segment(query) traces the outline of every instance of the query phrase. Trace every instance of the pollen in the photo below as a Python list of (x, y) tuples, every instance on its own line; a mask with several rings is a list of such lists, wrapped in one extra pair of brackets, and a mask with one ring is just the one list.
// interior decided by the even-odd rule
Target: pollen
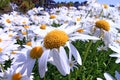
[(45, 36), (44, 41), (44, 43), (45, 47), (49, 49), (58, 48), (61, 46), (64, 46), (66, 42), (67, 42), (69, 38), (67, 34), (63, 31), (59, 30), (54, 30), (50, 32)]
[(12, 37), (13, 37), (13, 33), (12, 35), (11, 33), (7, 36)]
[(50, 15), (50, 19), (55, 19), (57, 17), (54, 15)]
[(43, 48), (41, 46), (37, 46), (33, 48), (32, 49), (30, 52), (30, 56), (33, 60), (34, 59), (40, 58), (43, 52)]
[(14, 51), (12, 51), (11, 54), (16, 54), (16, 52)]
[(115, 42), (120, 44), (120, 40), (115, 40)]
[(27, 32), (25, 31), (21, 33), (24, 35), (27, 35)]
[(42, 24), (40, 27), (40, 29), (41, 29), (45, 30), (46, 28), (46, 24)]
[(20, 37), (18, 34), (15, 38), (15, 39), (19, 39)]
[(32, 44), (32, 42), (30, 41), (26, 43), (27, 46), (31, 46)]
[(103, 4), (103, 7), (106, 9), (108, 9), (109, 6), (107, 4)]
[(21, 22), (24, 24), (26, 24), (26, 21)]
[(84, 29), (78, 29), (77, 32), (82, 33), (84, 32)]
[(0, 52), (2, 52), (2, 50), (4, 49), (0, 48)]
[(107, 31), (111, 30), (110, 29), (110, 25), (107, 21), (103, 20), (100, 20), (96, 22), (95, 25), (97, 28), (101, 28)]
[(28, 26), (24, 26), (25, 29), (28, 29), (30, 27)]
[(10, 19), (6, 19), (6, 21), (7, 23), (11, 23)]
[(2, 42), (2, 39), (0, 37), (0, 42)]
[(21, 73), (16, 73), (12, 75), (12, 80), (21, 80), (22, 76)]
[(77, 21), (80, 21), (82, 19), (78, 18), (77, 17)]

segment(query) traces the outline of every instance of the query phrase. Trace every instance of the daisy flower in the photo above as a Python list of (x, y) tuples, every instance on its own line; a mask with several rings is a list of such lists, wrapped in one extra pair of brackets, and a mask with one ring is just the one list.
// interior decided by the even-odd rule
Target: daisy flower
[(9, 27), (13, 25), (13, 16), (8, 14), (4, 14), (5, 15), (2, 15), (1, 19), (1, 23), (4, 25), (2, 26)]
[(103, 50), (107, 51), (107, 49), (108, 51), (107, 46), (104, 46), (102, 45), (98, 47), (97, 50), (99, 51), (103, 51)]
[[(43, 32), (42, 33), (38, 30), (33, 31), (40, 36), (41, 36), (44, 48), (45, 47), (47, 51), (47, 53), (42, 55), (43, 56), (47, 56), (49, 53), (53, 59), (54, 64), (62, 75), (64, 75), (64, 76), (70, 73), (70, 66), (66, 51), (65, 51), (64, 47), (66, 46), (70, 49), (69, 50), (70, 55), (73, 55), (78, 64), (82, 65), (82, 61), (79, 53), (76, 48), (75, 48), (71, 42), (74, 41), (83, 39), (88, 40), (88, 39), (95, 40), (99, 40), (99, 38), (87, 35), (77, 33), (76, 30), (80, 27), (75, 25), (73, 26), (63, 25), (57, 28), (52, 28), (51, 26), (51, 29), (47, 29)], [(40, 62), (44, 61), (45, 58), (42, 58), (41, 56)]]
[(25, 71), (24, 73), (20, 72), (19, 73), (19, 68), (16, 70), (12, 68), (9, 68), (6, 70), (5, 71), (3, 74), (2, 79), (5, 80), (34, 80), (32, 78), (27, 76)]
[(117, 26), (116, 27), (115, 23), (111, 22), (113, 21), (103, 19), (102, 20), (98, 20), (95, 22), (95, 26), (94, 30), (95, 28), (94, 32), (95, 30), (94, 35), (99, 37), (103, 40), (105, 45), (107, 46), (112, 42), (114, 37), (118, 32), (117, 28), (116, 30)]
[[(44, 51), (44, 49), (40, 43), (38, 40), (38, 42), (32, 41), (27, 43), (25, 43), (27, 44), (22, 46), (26, 47), (20, 51), (15, 51), (15, 52), (20, 54), (16, 57), (15, 58), (13, 62), (12, 63), (13, 65), (12, 66), (16, 68), (21, 68), (20, 72), (21, 70), (22, 72), (26, 71), (26, 73), (29, 77), (31, 75), (33, 68), (37, 59), (38, 59), (39, 71), (41, 79), (42, 78), (43, 78), (47, 69), (47, 63), (46, 65), (47, 60), (45, 60), (45, 59), (41, 61), (42, 58), (44, 58), (48, 59), (48, 55), (50, 55), (45, 53), (48, 53), (49, 50)], [(46, 54), (46, 56), (42, 55), (45, 54)], [(45, 68), (42, 67), (45, 66)]]

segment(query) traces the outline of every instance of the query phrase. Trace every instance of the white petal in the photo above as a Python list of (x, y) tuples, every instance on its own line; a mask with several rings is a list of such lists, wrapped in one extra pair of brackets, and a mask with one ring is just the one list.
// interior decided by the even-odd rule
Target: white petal
[(120, 63), (120, 58), (117, 58), (115, 62), (118, 63)]
[(65, 23), (66, 24), (64, 24), (57, 28), (60, 29), (64, 29), (69, 25)]
[(6, 55), (0, 55), (0, 59), (7, 60), (10, 58)]
[(34, 59), (29, 59), (21, 66), (19, 67), (22, 67), (20, 71), (22, 74), (26, 71), (26, 73), (28, 76), (29, 78), (31, 74), (36, 60)]
[(65, 31), (68, 35), (76, 31), (79, 27), (80, 26), (69, 26)]
[(53, 59), (57, 68), (61, 74), (65, 76), (65, 75), (70, 73), (70, 68), (67, 56), (65, 51), (63, 47), (60, 47), (60, 52), (59, 52), (55, 49), (53, 49), (53, 54), (54, 52)]
[(45, 74), (47, 67), (47, 62), (50, 50), (48, 50), (44, 51), (44, 52), (40, 58), (38, 62), (39, 64), (39, 73), (41, 78), (42, 78), (46, 75)]
[(82, 60), (80, 54), (75, 47), (71, 44), (70, 45), (70, 49), (72, 54), (76, 60), (81, 66), (82, 64)]
[(114, 54), (109, 55), (112, 57), (119, 57), (120, 59), (120, 54), (118, 53), (116, 53)]
[(115, 76), (117, 80), (120, 80), (120, 75), (116, 70), (115, 72)]
[(24, 63), (27, 59), (25, 55), (23, 54), (19, 54), (18, 56), (17, 54), (17, 58), (16, 56), (12, 63), (14, 65), (19, 65)]
[(114, 80), (114, 79), (110, 74), (106, 73), (104, 73), (104, 76), (106, 80)]
[(120, 53), (120, 47), (116, 47), (111, 45), (109, 45), (109, 48), (115, 52)]
[(96, 79), (98, 80), (102, 80), (104, 79), (98, 78)]
[(83, 34), (74, 34), (76, 35), (71, 35), (74, 37), (70, 37), (70, 40), (74, 41), (77, 40), (100, 40), (100, 38), (93, 36), (91, 36)]
[(20, 79), (23, 80), (30, 80), (30, 78), (26, 76), (24, 76)]

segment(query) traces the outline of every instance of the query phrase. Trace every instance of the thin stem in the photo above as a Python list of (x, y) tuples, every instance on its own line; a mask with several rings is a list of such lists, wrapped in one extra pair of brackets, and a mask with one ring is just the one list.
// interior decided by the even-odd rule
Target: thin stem
[(81, 69), (77, 71), (76, 74), (76, 80), (78, 75), (79, 77), (79, 74), (77, 73), (82, 72), (83, 69), (84, 71), (83, 67), (84, 69), (84, 64), (88, 55), (88, 53), (93, 42), (91, 40), (88, 44), (88, 46), (86, 50), (86, 52), (84, 52), (83, 64), (82, 65), (80, 68)]
[(102, 17), (103, 15), (103, 9), (102, 9), (99, 15), (99, 17)]
[(68, 75), (68, 80), (71, 80), (71, 74)]
[(86, 19), (87, 17), (90, 13), (91, 13), (92, 9), (90, 9), (85, 17)]
[(88, 45), (87, 49), (85, 53), (85, 55), (83, 59), (83, 65), (84, 67), (84, 62), (85, 62), (88, 55), (89, 50), (92, 44), (92, 41), (90, 41)]
[(2, 72), (5, 72), (5, 70), (2, 64), (0, 64), (0, 65)]

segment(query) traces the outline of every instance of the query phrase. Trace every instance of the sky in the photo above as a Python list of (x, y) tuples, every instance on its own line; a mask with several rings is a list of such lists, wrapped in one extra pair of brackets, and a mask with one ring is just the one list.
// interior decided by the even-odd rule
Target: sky
[[(120, 5), (120, 0), (97, 0), (99, 3), (104, 4), (108, 4), (117, 5), (119, 3)], [(80, 1), (78, 2), (88, 1), (86, 0), (53, 0), (56, 2), (68, 2), (73, 1), (71, 2)]]

